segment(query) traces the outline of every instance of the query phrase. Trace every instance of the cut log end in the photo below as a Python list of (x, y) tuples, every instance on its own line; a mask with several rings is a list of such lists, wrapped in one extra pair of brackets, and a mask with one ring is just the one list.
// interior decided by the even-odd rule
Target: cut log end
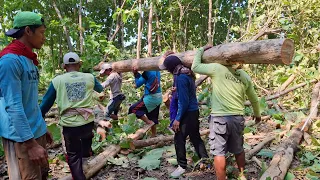
[(294, 42), (290, 39), (284, 39), (283, 44), (281, 48), (281, 57), (283, 64), (289, 65), (292, 61), (294, 53)]

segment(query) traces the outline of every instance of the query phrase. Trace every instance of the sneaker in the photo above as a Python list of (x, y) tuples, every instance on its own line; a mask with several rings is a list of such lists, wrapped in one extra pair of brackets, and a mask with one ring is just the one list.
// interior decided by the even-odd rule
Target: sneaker
[(178, 166), (178, 168), (174, 171), (172, 172), (170, 176), (173, 178), (178, 178), (184, 173), (185, 173), (186, 170), (180, 166)]

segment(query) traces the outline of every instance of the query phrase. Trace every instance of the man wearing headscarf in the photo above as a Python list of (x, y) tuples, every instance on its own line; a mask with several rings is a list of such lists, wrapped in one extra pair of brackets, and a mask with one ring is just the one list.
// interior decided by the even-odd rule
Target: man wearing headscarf
[[(183, 65), (180, 59), (176, 56), (172, 55), (165, 57), (164, 63), (160, 66), (160, 69), (165, 69), (175, 76), (175, 83), (178, 102), (178, 109), (176, 114), (175, 119), (172, 124), (172, 127), (175, 133), (174, 141), (178, 164), (178, 168), (173, 172), (171, 173), (171, 177), (176, 178), (182, 175), (185, 171), (187, 167), (186, 150), (185, 143), (186, 145), (186, 139), (189, 135), (191, 142), (195, 148), (197, 155), (201, 158), (208, 158), (207, 152), (204, 145), (203, 141), (200, 136), (199, 129), (200, 122), (199, 121), (199, 110), (196, 95), (195, 77), (193, 72), (188, 68)], [(169, 54), (166, 53), (165, 56)]]

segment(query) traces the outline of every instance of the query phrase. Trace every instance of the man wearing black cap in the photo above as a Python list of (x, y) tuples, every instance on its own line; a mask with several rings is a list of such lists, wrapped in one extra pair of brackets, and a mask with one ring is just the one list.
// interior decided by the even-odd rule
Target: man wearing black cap
[(174, 142), (175, 146), (176, 154), (179, 167), (175, 171), (171, 173), (171, 177), (176, 178), (183, 174), (187, 166), (186, 151), (185, 145), (186, 143), (186, 139), (189, 135), (191, 143), (194, 145), (197, 155), (201, 158), (208, 158), (207, 152), (204, 145), (203, 141), (200, 136), (199, 129), (199, 113), (198, 104), (196, 96), (196, 90), (194, 73), (188, 68), (183, 65), (180, 59), (176, 56), (173, 55), (167, 56), (171, 53), (166, 53), (163, 58), (165, 58), (164, 62), (160, 67), (160, 69), (165, 69), (167, 70), (176, 77), (175, 82), (178, 99), (178, 110), (174, 121), (172, 127), (175, 132)]
[(38, 14), (31, 12), (20, 12), (14, 17), (13, 28), (5, 34), (16, 39), (0, 52), (0, 89), (2, 98), (0, 108), (1, 115), (0, 126), (0, 136), (3, 137), (3, 141), (8, 169), (9, 178), (14, 180), (25, 179), (46, 179), (48, 172), (48, 156), (45, 147), (47, 142), (52, 141), (50, 134), (47, 132), (46, 123), (42, 117), (38, 102), (38, 91), (39, 75), (37, 66), (38, 64), (37, 55), (32, 50), (41, 48), (45, 41), (45, 32), (46, 28), (44, 24), (44, 20)]

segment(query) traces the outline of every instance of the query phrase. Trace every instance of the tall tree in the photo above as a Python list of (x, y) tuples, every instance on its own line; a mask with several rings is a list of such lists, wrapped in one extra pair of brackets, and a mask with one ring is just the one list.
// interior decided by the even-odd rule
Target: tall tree
[(209, 0), (209, 8), (208, 23), (208, 44), (213, 45), (213, 41), (212, 30), (212, 0)]
[(83, 36), (82, 21), (82, 0), (79, 0), (79, 13), (78, 11), (79, 15), (79, 33), (80, 49), (80, 54), (84, 53), (83, 52), (84, 39)]
[(147, 56), (150, 57), (152, 56), (152, 28), (153, 12), (153, 5), (152, 0), (150, 2), (149, 16), (148, 21), (148, 49)]
[[(67, 42), (69, 51), (73, 51), (73, 47), (71, 42), (69, 32), (65, 24), (63, 24), (63, 30), (66, 37)], [(56, 12), (62, 24), (63, 21), (63, 18), (60, 11), (57, 6), (56, 4), (56, 0), (51, 1), (53, 2), (53, 5)]]
[(137, 45), (136, 50), (137, 48), (136, 57), (138, 59), (140, 59), (141, 47), (142, 30), (142, 0), (139, 0), (138, 6), (139, 8), (139, 13), (138, 26), (138, 30)]

